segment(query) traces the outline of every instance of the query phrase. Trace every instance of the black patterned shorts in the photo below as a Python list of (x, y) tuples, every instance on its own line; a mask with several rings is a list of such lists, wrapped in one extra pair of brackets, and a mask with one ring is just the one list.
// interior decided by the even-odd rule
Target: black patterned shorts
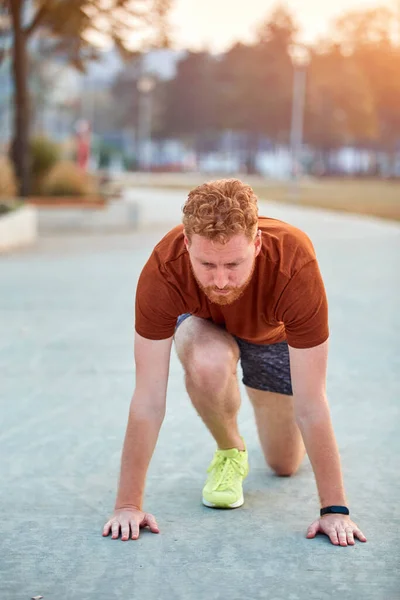
[[(254, 344), (237, 337), (233, 336), (239, 347), (240, 353), (240, 361), (243, 373), (243, 383), (248, 387), (263, 391), (268, 391), (288, 395), (293, 395), (291, 381), (290, 366), (288, 345), (286, 341), (278, 343), (266, 345)], [(177, 320), (176, 329), (187, 318), (191, 316), (190, 312), (179, 316)]]

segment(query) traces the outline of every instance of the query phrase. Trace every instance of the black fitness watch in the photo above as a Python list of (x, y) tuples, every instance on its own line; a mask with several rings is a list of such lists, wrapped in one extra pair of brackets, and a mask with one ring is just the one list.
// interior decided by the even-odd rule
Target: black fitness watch
[(344, 506), (326, 506), (328, 507), (321, 508), (320, 511), (320, 515), (321, 517), (327, 514), (338, 514), (349, 515), (350, 513), (348, 508)]

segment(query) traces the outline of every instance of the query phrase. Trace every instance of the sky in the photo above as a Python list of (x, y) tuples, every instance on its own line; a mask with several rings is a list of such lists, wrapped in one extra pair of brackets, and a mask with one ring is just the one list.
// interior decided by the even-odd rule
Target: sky
[[(174, 29), (173, 36), (176, 46), (181, 48), (185, 47), (193, 49), (208, 49), (215, 52), (226, 50), (236, 41), (251, 41), (256, 25), (264, 20), (277, 4), (277, 0), (173, 0), (174, 4), (171, 14), (171, 23)], [(328, 31), (330, 22), (343, 13), (355, 9), (375, 8), (380, 5), (389, 7), (400, 11), (400, 0), (335, 0), (327, 4), (321, 0), (287, 0), (285, 4), (295, 16), (301, 28), (301, 41), (308, 43), (314, 42)]]

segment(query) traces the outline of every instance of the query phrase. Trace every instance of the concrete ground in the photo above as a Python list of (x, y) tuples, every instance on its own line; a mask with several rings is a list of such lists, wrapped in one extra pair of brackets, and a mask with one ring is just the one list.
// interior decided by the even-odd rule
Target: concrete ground
[(375, 220), (261, 203), (261, 212), (290, 222), (307, 230), (315, 243), (330, 302), (331, 345), (328, 381), (328, 391), (352, 516), (369, 540), (348, 548), (333, 547), (324, 535), (310, 541), (305, 538), (306, 529), (319, 513), (313, 473), (307, 460), (293, 479), (277, 479), (263, 462), (249, 401), (244, 396), (239, 422), (249, 449), (251, 472), (245, 483), (245, 506), (235, 511), (214, 511), (201, 506), (201, 490), (215, 445), (186, 397), (180, 365), (173, 354), (166, 417), (148, 475), (145, 508), (157, 517), (161, 532), (158, 536), (144, 531), (138, 541), (124, 543), (101, 537), (102, 527), (113, 509), (121, 449), (134, 381), (133, 354), (133, 304), (137, 277), (154, 244), (178, 216), (184, 195), (137, 189), (126, 196), (142, 203), (145, 228), (129, 235), (43, 237), (36, 248), (0, 257), (0, 364), (1, 384), (0, 479), (2, 483), (0, 541), (0, 600), (23, 600), (40, 595), (46, 600), (205, 600), (322, 600), (341, 597), (368, 600), (397, 600), (400, 596), (399, 553), (399, 357), (400, 225)]

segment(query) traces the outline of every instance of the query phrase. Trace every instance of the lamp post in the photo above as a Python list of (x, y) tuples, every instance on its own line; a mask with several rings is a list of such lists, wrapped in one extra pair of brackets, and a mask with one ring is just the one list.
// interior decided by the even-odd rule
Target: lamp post
[(137, 128), (139, 147), (138, 161), (140, 170), (146, 171), (150, 170), (151, 164), (151, 141), (152, 119), (152, 99), (151, 94), (155, 86), (155, 82), (154, 78), (145, 74), (138, 79), (137, 86), (139, 93), (138, 127)]
[(310, 61), (310, 55), (307, 47), (299, 44), (293, 44), (289, 49), (293, 67), (294, 78), (293, 79), (293, 89), (292, 112), (290, 141), (291, 155), (291, 173), (292, 191), (293, 195), (298, 196), (299, 188), (299, 167), (300, 163), (303, 139), (303, 132), (304, 114), (306, 90), (306, 79), (307, 67)]

